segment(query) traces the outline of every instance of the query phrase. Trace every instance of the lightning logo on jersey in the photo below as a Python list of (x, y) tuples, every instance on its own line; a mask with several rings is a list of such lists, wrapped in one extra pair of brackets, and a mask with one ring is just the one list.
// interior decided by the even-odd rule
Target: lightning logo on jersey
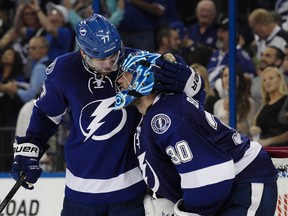
[(151, 121), (151, 127), (155, 133), (160, 134), (162, 134), (166, 132), (169, 128), (171, 124), (171, 120), (169, 116), (165, 114), (158, 114), (154, 116)]
[[(159, 180), (156, 173), (153, 168), (148, 161), (145, 156), (146, 156), (146, 152), (144, 151), (143, 153), (139, 154), (138, 159), (139, 165), (142, 172), (142, 175), (144, 180), (149, 187), (154, 191), (158, 191), (160, 184)], [(134, 135), (134, 150), (136, 154), (136, 151), (141, 151), (141, 146), (139, 136), (140, 138), (141, 128), (141, 123), (143, 119), (143, 115), (142, 118), (137, 128), (136, 127), (136, 132)], [(152, 174), (148, 175), (150, 174), (147, 175), (148, 172)], [(154, 184), (154, 185), (151, 184), (155, 183)], [(149, 175), (149, 180), (148, 178)]]
[[(119, 132), (124, 126), (127, 119), (127, 114), (126, 110), (113, 111), (113, 105), (115, 101), (115, 97), (113, 97), (103, 100), (97, 100), (90, 103), (85, 106), (82, 110), (79, 119), (79, 124), (82, 132), (85, 137), (84, 142), (90, 138), (94, 140), (104, 140), (108, 139)], [(107, 131), (103, 125), (107, 122), (111, 123), (112, 122), (110, 119), (106, 119), (111, 112), (118, 112), (118, 118), (113, 119), (113, 123), (115, 123), (115, 126), (113, 130)], [(91, 122), (83, 122), (83, 119), (91, 119)], [(89, 115), (89, 118), (86, 116)]]
[[(146, 183), (154, 192), (158, 191), (160, 184), (159, 180), (156, 173), (153, 168), (150, 164), (145, 158), (146, 153), (145, 152), (138, 156), (139, 165), (141, 170), (142, 170), (142, 174), (143, 178)], [(149, 175), (149, 180), (148, 182), (148, 177), (147, 172), (149, 171), (149, 169), (152, 175)], [(154, 185), (150, 184), (154, 181)]]

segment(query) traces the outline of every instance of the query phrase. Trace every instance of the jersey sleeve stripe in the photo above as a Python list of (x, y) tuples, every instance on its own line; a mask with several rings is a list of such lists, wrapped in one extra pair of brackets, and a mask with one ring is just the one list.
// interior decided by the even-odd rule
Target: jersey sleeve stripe
[(257, 156), (261, 150), (262, 146), (258, 143), (254, 141), (251, 141), (250, 143), (250, 147), (245, 153), (245, 154), (242, 159), (235, 163), (235, 167), (236, 175), (238, 174), (246, 168)]
[(220, 182), (232, 179), (235, 177), (235, 173), (233, 160), (229, 160), (229, 161), (197, 170), (192, 172), (180, 174), (181, 178), (181, 187), (184, 189), (189, 189), (203, 187), (203, 186), (215, 184)]

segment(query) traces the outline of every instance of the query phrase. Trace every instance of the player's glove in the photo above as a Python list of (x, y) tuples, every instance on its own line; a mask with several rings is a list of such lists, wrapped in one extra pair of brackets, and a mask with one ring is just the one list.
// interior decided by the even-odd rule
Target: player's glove
[(144, 203), (145, 215), (146, 216), (164, 216), (162, 215), (172, 216), (174, 212), (173, 208), (174, 204), (174, 203), (169, 200), (165, 198), (158, 198), (156, 199), (151, 196), (152, 195), (146, 194), (148, 195), (145, 195), (143, 203)]
[(202, 216), (200, 215), (195, 213), (191, 213), (180, 210), (183, 205), (183, 199), (180, 199), (174, 206), (174, 216)]
[[(187, 96), (192, 97), (199, 93), (204, 92), (204, 85), (201, 78), (199, 74), (194, 71), (193, 69), (183, 62), (176, 62), (176, 58), (170, 53), (166, 53), (156, 60), (156, 62), (152, 69), (154, 72), (155, 83), (154, 84), (154, 91), (159, 92), (165, 92), (174, 93), (185, 92)], [(204, 99), (206, 95), (205, 93)]]
[(22, 185), (24, 188), (32, 190), (34, 188), (33, 184), (37, 181), (41, 174), (42, 170), (39, 165), (39, 161), (41, 157), (48, 148), (50, 146), (46, 144), (44, 145), (36, 144), (36, 142), (27, 137), (16, 137), (16, 141), (13, 145), (14, 159), (11, 172), (10, 173), (15, 180), (17, 181), (20, 177), (21, 174), (24, 173), (26, 178), (25, 179), (24, 183)]

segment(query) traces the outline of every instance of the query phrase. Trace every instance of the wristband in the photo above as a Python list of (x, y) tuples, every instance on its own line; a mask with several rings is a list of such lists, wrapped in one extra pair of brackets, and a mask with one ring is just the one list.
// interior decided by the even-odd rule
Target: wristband
[(33, 157), (38, 158), (39, 156), (39, 147), (31, 143), (23, 143), (19, 144), (15, 143), (13, 145), (14, 158), (19, 155), (27, 157)]

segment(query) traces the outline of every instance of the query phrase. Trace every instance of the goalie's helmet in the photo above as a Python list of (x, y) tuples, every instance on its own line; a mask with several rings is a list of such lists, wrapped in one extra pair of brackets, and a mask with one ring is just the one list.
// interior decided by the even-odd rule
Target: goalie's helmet
[[(115, 83), (116, 89), (116, 101), (114, 107), (117, 110), (126, 107), (136, 99), (136, 98), (148, 95), (152, 92), (155, 80), (154, 77), (154, 73), (151, 68), (155, 63), (157, 59), (161, 56), (160, 54), (152, 53), (145, 51), (139, 51), (134, 53), (130, 53), (121, 66)], [(119, 82), (121, 78), (123, 80)], [(122, 81), (124, 80), (124, 84)]]
[(124, 56), (124, 49), (119, 33), (114, 25), (109, 22), (106, 18), (99, 14), (95, 14), (85, 19), (80, 21), (76, 26), (76, 41), (78, 45), (85, 53), (88, 57), (93, 58), (105, 58), (119, 52), (119, 59)]

